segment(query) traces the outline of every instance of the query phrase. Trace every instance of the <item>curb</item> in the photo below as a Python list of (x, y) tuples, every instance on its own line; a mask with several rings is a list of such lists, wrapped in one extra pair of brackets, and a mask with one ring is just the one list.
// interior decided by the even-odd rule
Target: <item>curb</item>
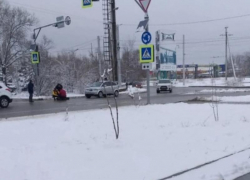
[[(39, 98), (37, 99), (33, 99), (33, 101), (40, 101), (49, 100), (53, 100), (53, 98)], [(26, 98), (28, 99), (14, 98), (13, 97), (13, 101), (17, 100), (20, 101), (27, 101), (30, 99)], [(85, 96), (81, 96), (77, 97), (69, 97), (69, 100), (72, 99), (85, 98)]]

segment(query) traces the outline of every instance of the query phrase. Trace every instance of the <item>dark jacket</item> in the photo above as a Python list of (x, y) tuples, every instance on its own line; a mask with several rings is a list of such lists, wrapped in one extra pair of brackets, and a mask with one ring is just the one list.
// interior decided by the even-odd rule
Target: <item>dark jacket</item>
[(34, 84), (31, 82), (29, 82), (28, 87), (28, 92), (31, 94), (33, 94), (34, 90)]

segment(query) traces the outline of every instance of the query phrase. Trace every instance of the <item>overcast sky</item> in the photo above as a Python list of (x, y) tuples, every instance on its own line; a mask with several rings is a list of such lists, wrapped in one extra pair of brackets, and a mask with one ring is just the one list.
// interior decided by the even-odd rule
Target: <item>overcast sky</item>
[[(228, 26), (229, 34), (232, 34), (229, 40), (231, 52), (235, 54), (243, 53), (250, 50), (250, 23), (250, 14), (249, 10), (250, 4), (250, 0), (152, 0), (149, 9), (150, 22), (149, 27), (150, 32), (154, 35), (157, 30), (168, 33), (176, 33), (176, 40), (174, 44), (170, 42), (165, 42), (163, 47), (173, 49), (177, 48), (177, 64), (182, 64), (182, 38), (185, 33), (186, 40), (186, 63), (192, 63), (206, 64), (213, 63), (224, 63), (225, 47), (224, 37), (220, 35), (225, 33), (225, 27)], [(51, 27), (42, 30), (40, 38), (44, 35), (53, 40), (55, 49), (51, 50), (54, 55), (62, 49), (69, 50), (73, 50), (78, 49), (78, 55), (87, 54), (90, 50), (92, 42), (93, 48), (97, 48), (96, 36), (103, 36), (103, 23), (102, 0), (95, 2), (92, 8), (86, 9), (82, 9), (80, 0), (5, 0), (12, 5), (24, 8), (35, 15), (40, 20), (39, 25), (45, 25), (54, 22), (57, 16), (70, 16), (72, 20), (72, 24), (62, 29), (58, 29)], [(136, 29), (139, 22), (144, 19), (144, 13), (133, 0), (116, 0), (116, 4), (119, 9), (117, 11), (117, 24), (122, 24), (120, 27), (120, 37), (122, 45), (133, 38), (136, 41), (135, 46), (136, 49), (140, 44), (141, 31), (136, 33)], [(166, 25), (174, 23), (183, 23), (201, 21), (231, 17), (242, 15), (248, 15), (244, 17), (205, 23), (174, 25)]]

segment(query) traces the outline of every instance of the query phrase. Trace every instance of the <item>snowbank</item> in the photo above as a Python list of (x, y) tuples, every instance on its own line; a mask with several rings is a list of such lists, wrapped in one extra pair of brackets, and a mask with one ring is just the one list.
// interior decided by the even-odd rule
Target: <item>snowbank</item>
[[(239, 92), (250, 92), (250, 89), (216, 89), (216, 93), (233, 93), (236, 92), (234, 93)], [(200, 93), (210, 93), (215, 92), (215, 90), (209, 89), (204, 89), (206, 90), (201, 90)]]
[(231, 96), (219, 97), (215, 96), (211, 97), (198, 97), (197, 100), (206, 101), (214, 101), (214, 100), (222, 102), (228, 102), (232, 103), (230, 102), (241, 103), (250, 103), (250, 96), (248, 95), (246, 96)]
[(120, 94), (127, 94), (132, 95), (140, 93), (144, 93), (148, 91), (147, 90), (143, 88), (138, 88), (130, 86), (128, 86), (128, 90), (123, 92), (120, 92)]
[[(28, 92), (21, 92), (23, 93), (15, 94), (11, 97), (14, 99), (28, 100), (29, 99), (29, 95)], [(52, 96), (34, 96), (33, 99), (36, 100), (42, 100), (53, 99)], [(83, 94), (77, 94), (71, 93), (67, 93), (67, 97), (74, 98), (81, 97), (85, 97), (85, 95)]]
[[(8, 180), (32, 179), (41, 180), (95, 180), (99, 179), (106, 180), (146, 180), (159, 179), (180, 171), (184, 170), (229, 154), (250, 146), (250, 116), (249, 105), (219, 105), (219, 122), (214, 122), (212, 108), (206, 104), (193, 105), (181, 103), (182, 104), (156, 105), (137, 107), (132, 106), (119, 108), (120, 120), (120, 139), (116, 141), (109, 109), (91, 111), (73, 112), (50, 115), (20, 118), (0, 122), (0, 172), (1, 179)], [(194, 180), (199, 179), (212, 180), (218, 174), (234, 176), (239, 176), (250, 171), (250, 161), (249, 156), (243, 155), (237, 161), (223, 162), (219, 165), (215, 165), (205, 171), (193, 171), (195, 178), (187, 178), (184, 180)], [(235, 171), (235, 164), (238, 168)]]

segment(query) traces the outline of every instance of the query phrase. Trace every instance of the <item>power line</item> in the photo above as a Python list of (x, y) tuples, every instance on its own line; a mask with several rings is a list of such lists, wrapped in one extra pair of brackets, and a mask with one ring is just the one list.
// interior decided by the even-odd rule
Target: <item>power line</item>
[[(150, 24), (150, 26), (166, 26), (181, 25), (186, 25), (195, 24), (206, 23), (218, 21), (221, 21), (233, 19), (241, 18), (250, 16), (250, 14), (246, 14), (242, 15), (234, 16), (229, 17), (221, 18), (206, 20), (197, 21), (189, 22), (174, 23), (162, 24)], [(133, 26), (138, 24), (131, 24), (121, 23), (125, 26)]]
[[(87, 44), (94, 41), (97, 39), (93, 39), (88, 41), (87, 41), (83, 43), (72, 46), (65, 48), (61, 48), (63, 49), (67, 49), (65, 50), (51, 51), (52, 52), (56, 52), (67, 51), (67, 52), (72, 50), (68, 50), (70, 49), (83, 46), (85, 45), (85, 46), (90, 44)], [(84, 50), (82, 49), (77, 49), (80, 50)]]
[(91, 40), (90, 40), (83, 43), (72, 46), (67, 48), (68, 49), (78, 47), (80, 47), (89, 43), (97, 40), (96, 38)]

